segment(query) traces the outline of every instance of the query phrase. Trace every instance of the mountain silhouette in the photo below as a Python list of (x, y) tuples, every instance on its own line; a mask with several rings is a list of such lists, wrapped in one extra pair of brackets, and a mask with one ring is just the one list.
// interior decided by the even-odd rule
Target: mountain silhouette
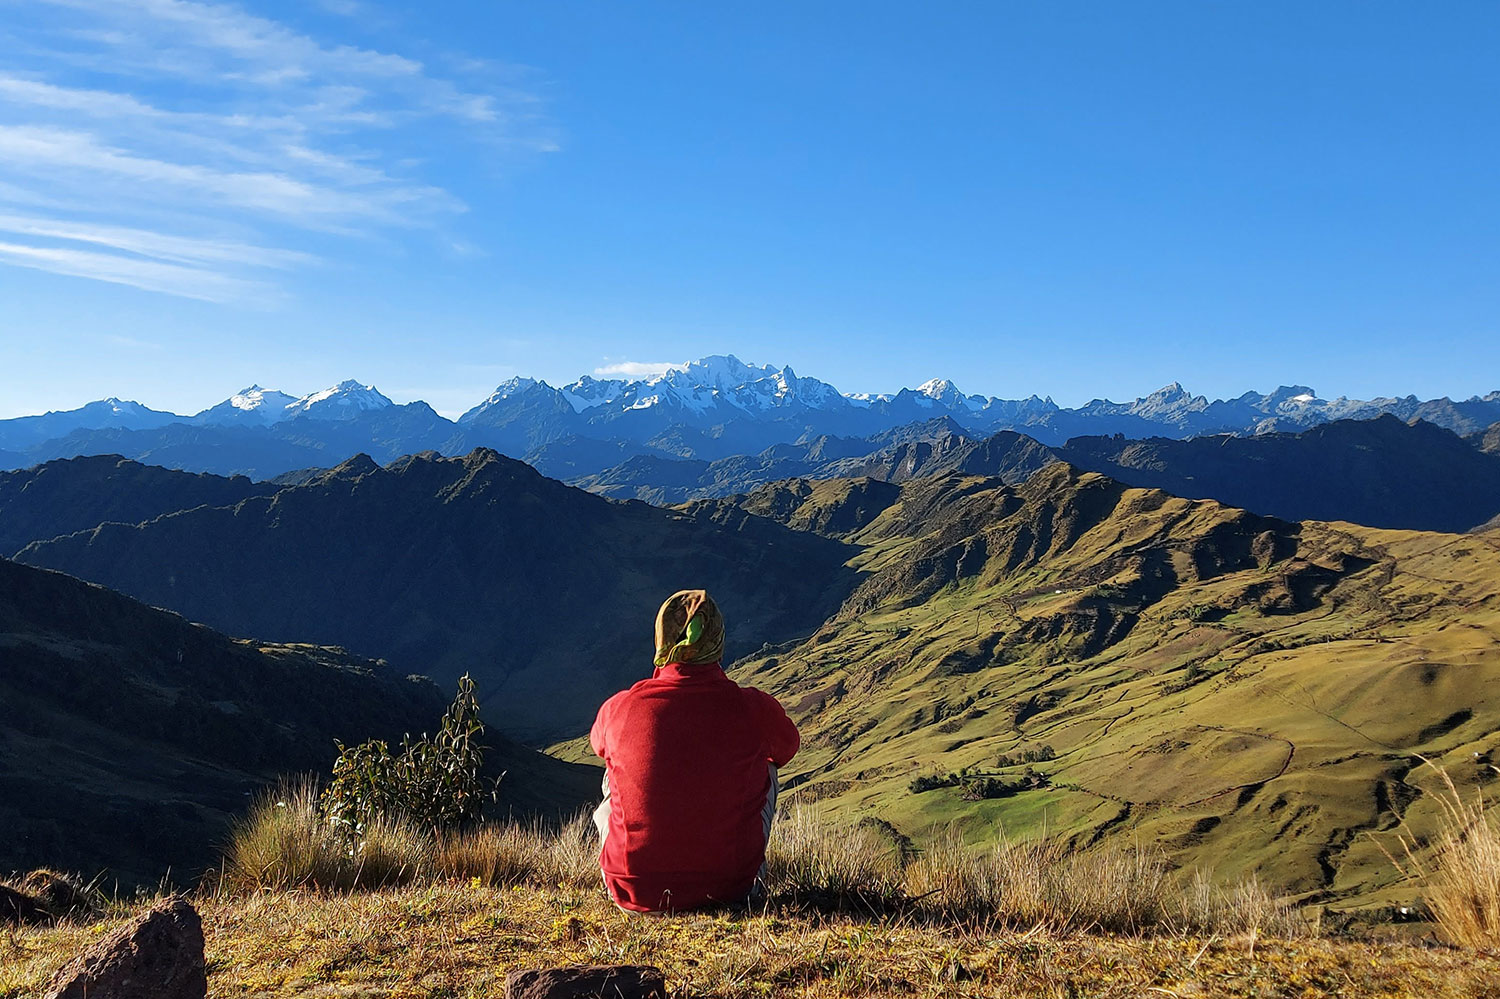
[(106, 522), (136, 524), (166, 514), (202, 505), (219, 506), (276, 491), (277, 486), (255, 483), (242, 476), (229, 478), (184, 472), (138, 463), (113, 454), (54, 461), (20, 471), (0, 472), (0, 555), (12, 555), (29, 543), (92, 528)]

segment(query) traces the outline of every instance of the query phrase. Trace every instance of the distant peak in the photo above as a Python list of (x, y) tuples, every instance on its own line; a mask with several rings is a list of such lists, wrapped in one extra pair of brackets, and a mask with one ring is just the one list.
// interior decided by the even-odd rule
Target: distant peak
[(363, 412), (388, 408), (396, 405), (371, 385), (365, 385), (351, 379), (297, 400), (288, 407), (309, 416), (336, 419), (351, 419)]
[(670, 379), (679, 372), (691, 381), (701, 381), (715, 387), (728, 388), (777, 374), (778, 369), (771, 365), (757, 366), (744, 362), (733, 354), (711, 355), (688, 363), (681, 368), (668, 371), (662, 378)]
[(368, 454), (361, 452), (345, 460), (320, 477), (325, 480), (346, 480), (359, 478), (381, 470), (381, 466)]
[(502, 398), (531, 388), (540, 385), (545, 385), (545, 382), (529, 377), (517, 375), (503, 381), (496, 388), (495, 395)]

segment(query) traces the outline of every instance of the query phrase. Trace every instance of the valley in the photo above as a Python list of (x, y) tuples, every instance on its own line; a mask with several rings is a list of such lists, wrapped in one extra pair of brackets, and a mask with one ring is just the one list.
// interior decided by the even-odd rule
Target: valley
[[(844, 476), (788, 478), (669, 507), (590, 494), (486, 448), (451, 458), (429, 451), (382, 464), (367, 455), (267, 482), (170, 471), (115, 457), (70, 459), (0, 476), (0, 510), (18, 561), (84, 578), (267, 648), (307, 649), (314, 662), (387, 662), (393, 675), (424, 674), (445, 688), (469, 672), (497, 731), (562, 758), (518, 757), (508, 780), (522, 807), (547, 809), (547, 780), (559, 779), (558, 809), (593, 796), (593, 756), (576, 741), (605, 697), (648, 672), (651, 615), (664, 592), (702, 584), (728, 609), (734, 677), (778, 695), (802, 728), (805, 748), (784, 774), (786, 797), (837, 821), (873, 820), (904, 843), (956, 827), (976, 846), (1006, 837), (1060, 836), (1077, 849), (1124, 840), (1161, 848), (1176, 866), (1232, 879), (1251, 872), (1304, 900), (1337, 905), (1385, 904), (1406, 892), (1388, 856), (1402, 830), (1423, 836), (1438, 816), (1439, 765), (1465, 789), (1489, 787), (1500, 726), (1500, 534), (1395, 530), (1350, 522), (1380, 512), (1476, 523), (1493, 505), (1491, 453), (1445, 429), (1385, 417), (1289, 434), (1184, 441), (1084, 438), (1053, 448), (1012, 430), (976, 439), (932, 420), (884, 436), (874, 454), (831, 439), (760, 463), (712, 462), (726, 484), (814, 456)], [(1303, 506), (1336, 500), (1339, 521), (1275, 516), (1282, 495)], [(1259, 498), (1251, 509), (1173, 494), (1196, 486)], [(327, 766), (326, 754), (302, 752), (275, 765)], [(245, 771), (220, 787), (246, 789), (268, 773)], [(1131, 484), (1135, 477), (1168, 481), (1173, 491)], [(1080, 454), (1120, 478), (1071, 463)]]

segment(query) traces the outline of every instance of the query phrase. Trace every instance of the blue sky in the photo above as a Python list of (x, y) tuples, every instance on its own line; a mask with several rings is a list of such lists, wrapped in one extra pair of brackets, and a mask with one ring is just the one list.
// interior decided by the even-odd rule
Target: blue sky
[(1500, 388), (1500, 60), (1500, 5), (1492, 3), (758, 3), (455, 2), (406, 6), (355, 0), (228, 4), (159, 0), (0, 0), (0, 417), (70, 407), (110, 394), (191, 413), (252, 382), (300, 394), (351, 376), (454, 415), (515, 372), (561, 382), (595, 370), (727, 352), (817, 375), (847, 391), (886, 391), (941, 375), (984, 395), (1051, 395), (1062, 404), (1141, 395), (1171, 380), (1219, 397), (1301, 380), (1326, 395), (1468, 395)]

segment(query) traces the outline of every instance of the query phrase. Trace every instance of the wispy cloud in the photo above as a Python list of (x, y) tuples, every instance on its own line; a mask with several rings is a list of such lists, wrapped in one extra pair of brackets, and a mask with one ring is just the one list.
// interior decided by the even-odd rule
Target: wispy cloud
[(84, 250), (41, 247), (0, 241), (0, 262), (71, 276), (82, 277), (195, 299), (219, 302), (239, 300), (266, 294), (269, 289), (263, 284), (209, 269)]
[(106, 333), (102, 338), (105, 342), (117, 347), (138, 351), (158, 351), (163, 349), (162, 344), (123, 335)]
[(622, 361), (601, 366), (594, 369), (594, 375), (602, 377), (648, 378), (662, 375), (671, 370), (685, 368), (686, 364), (679, 362), (652, 362)]
[[(294, 247), (316, 237), (356, 238), (436, 227), (466, 209), (460, 197), (421, 176), (433, 140), (538, 151), (555, 148), (535, 97), (517, 88), (491, 65), (457, 56), (440, 71), (401, 53), (321, 40), (232, 4), (193, 0), (22, 0), (7, 4), (0, 37), (0, 262), (213, 301), (263, 300), (278, 270), (317, 265), (317, 255)], [(361, 14), (354, 2), (328, 0), (328, 8), (352, 18)]]

